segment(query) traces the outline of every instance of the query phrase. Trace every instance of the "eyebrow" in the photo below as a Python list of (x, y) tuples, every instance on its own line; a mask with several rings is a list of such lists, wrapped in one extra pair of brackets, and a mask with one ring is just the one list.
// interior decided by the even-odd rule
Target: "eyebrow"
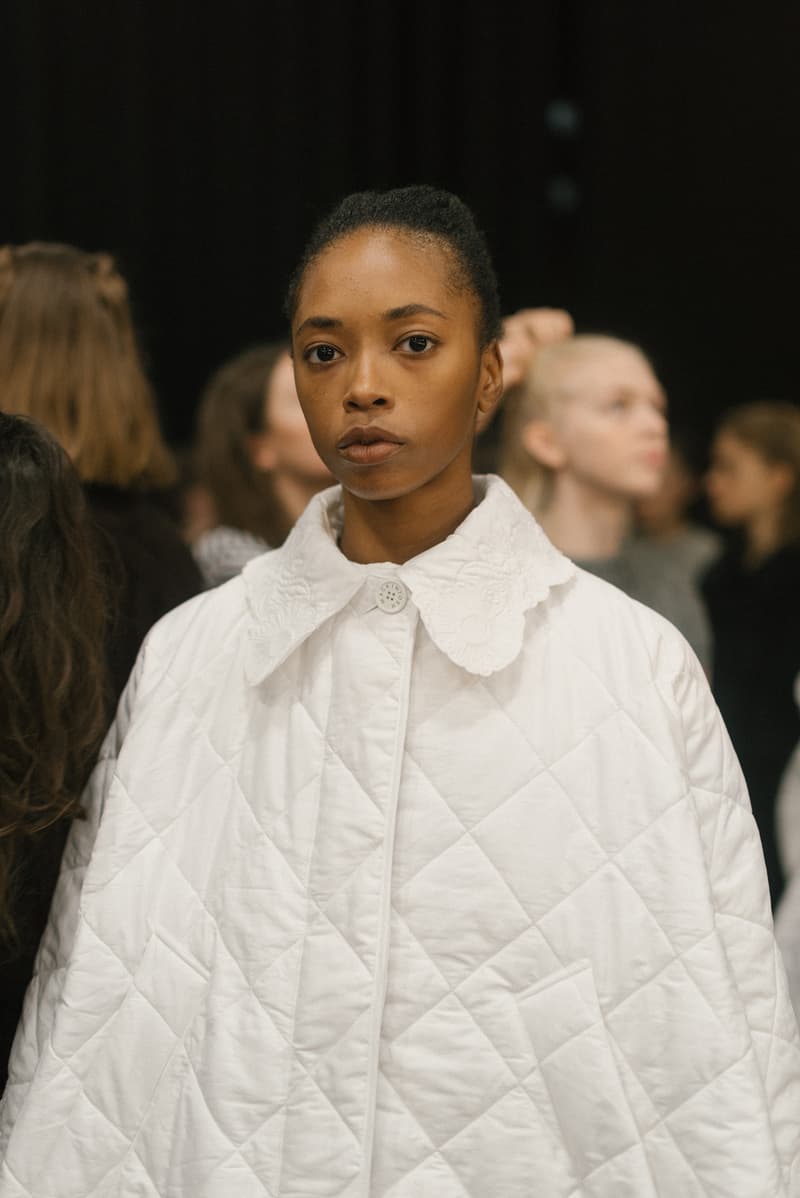
[[(382, 319), (387, 322), (392, 322), (420, 315), (432, 315), (444, 319), (448, 319), (444, 313), (428, 305), (420, 303), (411, 303), (390, 309), (382, 313)], [(340, 319), (323, 315), (308, 317), (298, 328), (295, 335), (299, 335), (306, 328), (320, 329), (321, 330), (342, 327), (343, 323)]]
[(447, 320), (446, 314), (430, 306), (419, 303), (411, 303), (399, 307), (393, 308), (383, 313), (383, 319), (387, 321), (395, 321), (418, 315), (433, 315)]

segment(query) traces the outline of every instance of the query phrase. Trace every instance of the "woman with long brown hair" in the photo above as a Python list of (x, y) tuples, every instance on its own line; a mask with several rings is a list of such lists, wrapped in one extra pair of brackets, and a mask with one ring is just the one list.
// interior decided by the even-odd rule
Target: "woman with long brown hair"
[(78, 478), (64, 451), (48, 433), (27, 419), (0, 413), (0, 1090), (4, 1084), (7, 1059), (55, 882), (68, 824), (80, 811), (80, 798), (110, 713), (103, 650), (103, 632), (106, 616), (104, 592), (98, 565), (96, 538)]
[(108, 573), (119, 576), (108, 654), (115, 693), (120, 694), (145, 632), (161, 615), (202, 588), (199, 573), (160, 497), (175, 479), (174, 464), (161, 436), (152, 390), (144, 371), (134, 332), (126, 284), (110, 255), (86, 253), (71, 246), (32, 242), (24, 246), (0, 248), (0, 403), (5, 411), (26, 414), (47, 427), (69, 454), (83, 483), (93, 516), (104, 532)]

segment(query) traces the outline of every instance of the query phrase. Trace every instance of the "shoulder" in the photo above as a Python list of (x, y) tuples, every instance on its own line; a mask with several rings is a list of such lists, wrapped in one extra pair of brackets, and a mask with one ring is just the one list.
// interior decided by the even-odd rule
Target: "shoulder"
[(237, 576), (225, 584), (195, 596), (171, 610), (152, 627), (144, 641), (139, 657), (140, 691), (147, 691), (167, 678), (173, 687), (181, 687), (188, 682), (199, 683), (212, 665), (221, 658), (235, 655), (245, 634), (248, 610), (244, 585), (241, 577)]
[(197, 642), (198, 651), (204, 638), (208, 638), (213, 646), (225, 640), (231, 630), (239, 624), (248, 611), (247, 597), (241, 576), (237, 576), (225, 583), (195, 596), (175, 608), (160, 619), (151, 630), (148, 640), (161, 651), (167, 646), (186, 641)]
[(578, 569), (573, 580), (553, 597), (555, 623), (560, 637), (565, 638), (572, 650), (605, 674), (623, 679), (634, 674), (646, 677), (673, 678), (687, 668), (702, 671), (693, 650), (682, 633), (670, 620), (608, 582), (582, 569)]
[(580, 572), (570, 588), (565, 588), (562, 600), (564, 614), (558, 634), (563, 648), (561, 668), (579, 679), (588, 675), (589, 686), (599, 685), (617, 709), (624, 712), (652, 743), (661, 746), (665, 761), (678, 759), (708, 796), (726, 794), (739, 806), (748, 803), (730, 744), (701, 661), (681, 632), (663, 616), (599, 579)]

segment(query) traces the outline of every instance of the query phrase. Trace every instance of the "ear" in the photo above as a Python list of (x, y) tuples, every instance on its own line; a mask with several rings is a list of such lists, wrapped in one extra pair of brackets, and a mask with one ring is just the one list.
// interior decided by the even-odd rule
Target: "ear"
[(490, 423), (499, 405), (503, 392), (503, 375), (502, 360), (498, 343), (495, 339), (482, 352), (480, 368), (480, 375), (475, 425), (476, 434), (481, 433)]
[(257, 471), (268, 473), (274, 470), (277, 465), (277, 456), (272, 436), (269, 432), (257, 433), (247, 436), (246, 444), (248, 455), (253, 466)]
[(521, 440), (525, 449), (536, 461), (554, 471), (563, 469), (567, 461), (567, 455), (553, 423), (547, 419), (538, 418), (528, 422), (521, 431)]

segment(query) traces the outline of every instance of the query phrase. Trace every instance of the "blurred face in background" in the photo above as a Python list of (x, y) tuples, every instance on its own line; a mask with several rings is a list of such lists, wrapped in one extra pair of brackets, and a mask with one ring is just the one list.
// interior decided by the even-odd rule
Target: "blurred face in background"
[(636, 499), (654, 494), (661, 485), (668, 449), (668, 432), (665, 394), (645, 357), (626, 344), (614, 344), (582, 351), (560, 366), (559, 395), (552, 414), (546, 458), (532, 443), (530, 449), (557, 473), (568, 470), (575, 480), (606, 493)]
[(292, 360), (287, 351), (278, 361), (267, 383), (265, 403), (265, 432), (254, 439), (253, 456), (255, 463), (260, 469), (274, 471), (278, 474), (308, 480), (318, 480), (321, 487), (334, 481), (314, 448), (296, 391)]
[(743, 525), (767, 515), (778, 513), (782, 508), (791, 485), (791, 477), (786, 465), (769, 462), (761, 453), (732, 434), (723, 430), (717, 435), (712, 446), (711, 465), (706, 478), (706, 488), (713, 516), (721, 525)]
[(651, 495), (641, 499), (637, 505), (637, 513), (642, 527), (647, 531), (657, 533), (681, 524), (688, 509), (698, 496), (700, 486), (699, 479), (689, 467), (679, 452), (672, 447), (668, 455), (665, 468), (659, 489)]

